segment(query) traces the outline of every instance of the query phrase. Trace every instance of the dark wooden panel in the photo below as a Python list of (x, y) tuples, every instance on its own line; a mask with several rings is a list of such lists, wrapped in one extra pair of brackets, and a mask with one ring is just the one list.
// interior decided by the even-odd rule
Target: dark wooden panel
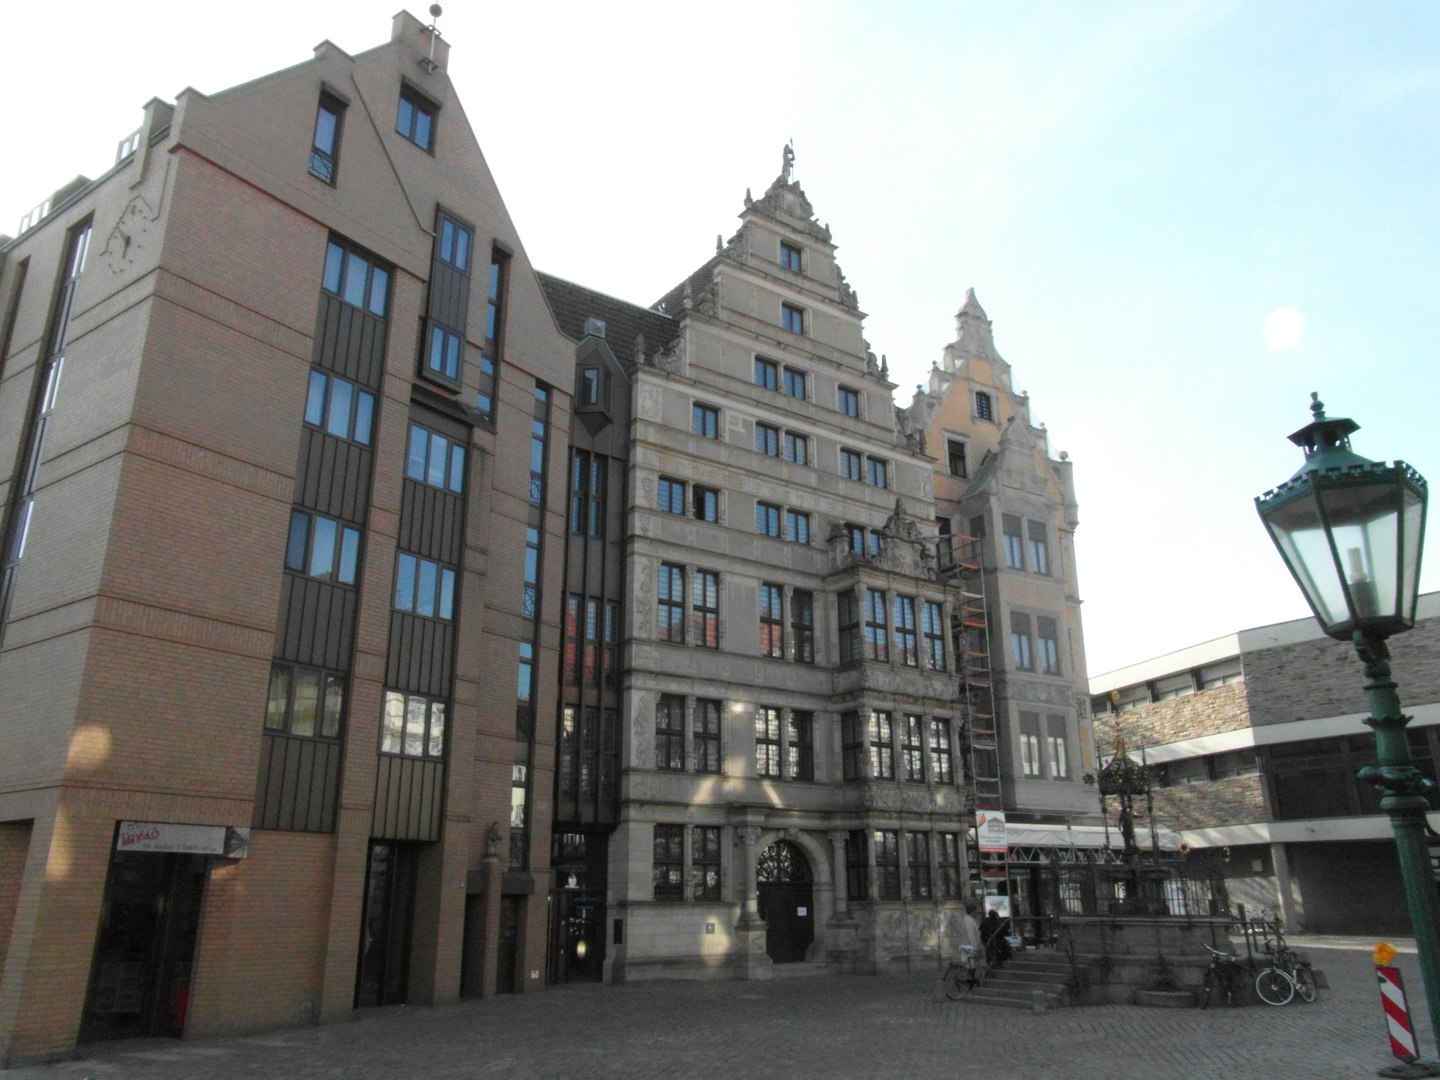
[(353, 589), (286, 572), (282, 579), (281, 606), (276, 646), (277, 658), (344, 672), (350, 671), (357, 595)]
[(454, 632), (453, 623), (417, 616), (403, 612), (391, 612), (385, 681), (388, 686), (433, 697), (448, 698), (450, 694), (453, 659)]
[(372, 823), (372, 836), (378, 839), (437, 841), (441, 838), (445, 765), (442, 761), (386, 755), (380, 755)]
[(432, 278), (430, 283), (428, 312), (430, 316), (458, 334), (462, 339), (466, 336), (470, 286), (470, 276), (437, 259), (432, 264)]
[(293, 831), (333, 832), (342, 753), (340, 743), (303, 738), (275, 732), (264, 732), (252, 825), (257, 828)]
[(402, 487), (400, 534), (396, 544), (402, 549), (458, 568), (462, 562), (464, 543), (464, 500), (458, 495), (406, 478)]
[(296, 504), (327, 516), (339, 519), (363, 528), (369, 508), (369, 494), (373, 455), (368, 448), (336, 438), (319, 429), (307, 425), (302, 431), (294, 497)]
[(322, 292), (317, 318), (315, 339), (312, 356), (316, 364), (361, 384), (372, 390), (378, 390), (383, 375), (387, 330), (386, 321), (351, 305), (328, 293)]

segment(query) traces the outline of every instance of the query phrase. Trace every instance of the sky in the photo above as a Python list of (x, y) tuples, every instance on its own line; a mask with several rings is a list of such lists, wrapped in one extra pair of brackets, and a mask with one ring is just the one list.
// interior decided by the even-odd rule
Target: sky
[[(1419, 2), (1104, 0), (1069, 2), (731, 0), (724, 5), (554, 0), (544, 4), (449, 3), (438, 24), (452, 47), (449, 71), (531, 259), (538, 268), (641, 304), (651, 304), (713, 253), (716, 233), (732, 234), (747, 186), (758, 196), (780, 171), (782, 145), (794, 139), (797, 177), (839, 246), (838, 259), (860, 298), (873, 351), (886, 354), (903, 405), (954, 334), (953, 317), (971, 286), (993, 320), (996, 343), (1058, 451), (1073, 460), (1082, 522), (1075, 536), (1089, 669), (1094, 675), (1241, 629), (1309, 614), (1253, 511), (1253, 497), (1289, 477), (1303, 458), (1284, 436), (1308, 422), (1309, 392), (1362, 425), (1353, 449), (1373, 459), (1403, 459), (1440, 483), (1436, 352), (1440, 337), (1440, 6)], [(323, 38), (354, 54), (387, 41), (393, 5), (252, 1), (240, 6), (148, 2), (143, 19), (127, 6), (83, 0), (58, 9), (11, 9), (2, 99), (36, 106), (6, 110), (0, 232), (75, 174), (100, 175), (152, 96), (171, 101), (187, 85), (207, 94), (305, 60)], [(1422, 588), (1440, 590), (1440, 556), (1432, 542)]]

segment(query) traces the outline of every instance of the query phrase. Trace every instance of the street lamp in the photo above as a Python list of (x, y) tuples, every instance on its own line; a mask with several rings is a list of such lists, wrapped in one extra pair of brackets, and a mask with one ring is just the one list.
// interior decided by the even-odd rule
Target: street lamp
[(1373, 462), (1351, 451), (1348, 436), (1360, 427), (1348, 418), (1328, 419), (1317, 394), (1312, 394), (1312, 422), (1288, 437), (1305, 450), (1305, 463), (1289, 480), (1254, 500), (1261, 518), (1325, 633), (1353, 644), (1364, 666), (1371, 715), (1366, 721), (1375, 731), (1378, 765), (1360, 769), (1359, 776), (1382, 792), (1381, 807), (1390, 816), (1434, 1031), (1440, 1037), (1440, 929), (1437, 925), (1437, 894), (1426, 843), (1427, 794), (1436, 786), (1413, 766), (1405, 729), (1411, 718), (1402, 714), (1389, 663), (1387, 637), (1413, 628), (1418, 600), (1419, 575), (1428, 493), (1425, 479), (1404, 462)]

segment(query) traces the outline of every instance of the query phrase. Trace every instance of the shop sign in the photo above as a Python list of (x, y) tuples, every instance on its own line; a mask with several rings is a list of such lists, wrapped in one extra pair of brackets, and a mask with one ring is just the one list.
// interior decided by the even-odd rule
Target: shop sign
[(115, 850), (125, 852), (181, 853), (208, 855), (235, 859), (247, 857), (250, 829), (246, 827), (212, 826), (161, 822), (132, 821), (120, 821)]
[(1008, 849), (1006, 837), (1005, 816), (1002, 811), (984, 810), (977, 812), (977, 838), (979, 851), (983, 853), (1006, 853)]

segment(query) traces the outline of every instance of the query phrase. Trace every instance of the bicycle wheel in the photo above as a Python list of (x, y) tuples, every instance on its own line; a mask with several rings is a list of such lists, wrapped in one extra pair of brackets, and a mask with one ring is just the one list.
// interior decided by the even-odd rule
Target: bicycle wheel
[(1309, 963), (1301, 963), (1296, 965), (1292, 975), (1296, 994), (1304, 1003), (1312, 1003), (1317, 999), (1318, 989), (1313, 969)]
[(1293, 999), (1295, 992), (1295, 984), (1287, 973), (1279, 969), (1271, 967), (1260, 970), (1255, 979), (1255, 990), (1262, 1001), (1273, 1006), (1281, 1006), (1287, 1004)]
[(944, 984), (946, 996), (949, 1000), (957, 1001), (962, 999), (969, 994), (974, 987), (972, 979), (972, 973), (962, 965), (957, 964), (950, 967), (944, 977)]
[(1212, 998), (1219, 989), (1219, 981), (1215, 969), (1212, 967), (1207, 969), (1200, 993), (1200, 999), (1199, 1004), (1201, 1009), (1208, 1009)]

